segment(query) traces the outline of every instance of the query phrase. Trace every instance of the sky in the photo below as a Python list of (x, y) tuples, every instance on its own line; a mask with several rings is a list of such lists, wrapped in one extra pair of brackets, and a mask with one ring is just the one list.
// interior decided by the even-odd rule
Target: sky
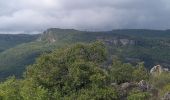
[(14, 33), (23, 32), (27, 33), (43, 31), (49, 28), (65, 28), (83, 30), (87, 30), (100, 31), (116, 29), (170, 29), (170, 0), (0, 0), (0, 31), (5, 33), (12, 32)]

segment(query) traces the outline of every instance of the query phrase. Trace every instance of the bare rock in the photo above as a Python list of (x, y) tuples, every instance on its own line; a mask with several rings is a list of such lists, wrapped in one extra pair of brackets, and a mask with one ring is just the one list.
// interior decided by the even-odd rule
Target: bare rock
[(123, 90), (129, 90), (137, 86), (135, 83), (131, 82), (132, 83), (127, 82), (126, 83), (122, 83), (120, 86), (122, 91)]
[(129, 39), (120, 39), (120, 43), (123, 45), (128, 45), (130, 41)]
[(121, 85), (121, 89), (124, 90), (130, 87), (131, 84), (127, 82), (126, 83), (122, 83)]
[(143, 91), (147, 91), (151, 89), (151, 87), (146, 81), (142, 80), (138, 83), (139, 90), (140, 89)]
[(151, 74), (155, 76), (159, 75), (163, 72), (168, 72), (170, 70), (168, 68), (164, 68), (160, 65), (157, 65), (153, 67), (150, 71)]
[(118, 84), (116, 83), (111, 83), (111, 86), (118, 86)]
[(163, 71), (163, 69), (161, 65), (157, 65), (153, 67), (150, 71), (151, 74), (156, 72), (157, 73), (162, 73)]

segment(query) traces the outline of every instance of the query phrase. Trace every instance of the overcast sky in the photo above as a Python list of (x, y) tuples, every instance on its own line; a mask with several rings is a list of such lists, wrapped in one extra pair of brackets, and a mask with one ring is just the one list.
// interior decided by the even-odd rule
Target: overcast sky
[(0, 32), (31, 32), (42, 31), (48, 28), (54, 27), (61, 28), (72, 28), (82, 30), (109, 30), (113, 29), (132, 28), (136, 28), (159, 29), (170, 29), (170, 0), (0, 0)]

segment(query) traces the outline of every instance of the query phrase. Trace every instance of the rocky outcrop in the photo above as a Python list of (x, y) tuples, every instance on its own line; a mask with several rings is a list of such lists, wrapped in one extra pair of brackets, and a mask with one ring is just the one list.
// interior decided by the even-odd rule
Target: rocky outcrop
[(150, 71), (151, 74), (161, 74), (163, 71), (163, 67), (161, 65), (157, 65), (153, 67)]
[(138, 83), (138, 85), (139, 89), (143, 91), (148, 91), (152, 88), (151, 87), (146, 81), (142, 80)]
[(136, 43), (136, 41), (131, 39), (123, 38), (112, 38), (108, 39), (107, 37), (107, 39), (100, 37), (98, 37), (97, 40), (104, 41), (106, 44), (111, 45), (122, 46), (135, 45)]
[(117, 85), (120, 95), (120, 100), (128, 100), (126, 99), (129, 92), (133, 89), (137, 87), (137, 84), (133, 82), (127, 82), (123, 83), (118, 86)]
[(50, 43), (53, 43), (57, 41), (57, 37), (56, 36), (52, 30), (46, 30), (48, 31), (44, 31), (40, 38), (39, 37), (38, 41), (46, 41)]
[(150, 71), (151, 74), (155, 76), (159, 75), (163, 72), (168, 72), (170, 70), (168, 68), (164, 68), (160, 65), (157, 65), (153, 67)]
[(130, 85), (130, 83), (128, 82), (124, 83), (122, 83), (121, 86), (122, 91), (123, 90), (128, 88)]
[(134, 45), (135, 44), (134, 40), (125, 39), (121, 39), (119, 40), (120, 42), (123, 46), (130, 45)]
[(155, 93), (155, 89), (147, 82), (143, 80), (139, 81), (141, 82), (126, 82), (119, 85), (113, 85), (117, 87), (118, 87), (119, 93), (120, 93), (120, 97), (121, 99), (119, 100), (127, 100), (127, 97), (131, 91), (136, 90), (138, 90), (142, 92), (147, 92), (151, 94), (149, 95), (157, 96), (157, 90)]
[(131, 82), (126, 82), (121, 84), (120, 87), (121, 90), (130, 90), (134, 88), (136, 88), (142, 91), (148, 91), (152, 89), (151, 85), (147, 82), (143, 80), (142, 79), (139, 83)]

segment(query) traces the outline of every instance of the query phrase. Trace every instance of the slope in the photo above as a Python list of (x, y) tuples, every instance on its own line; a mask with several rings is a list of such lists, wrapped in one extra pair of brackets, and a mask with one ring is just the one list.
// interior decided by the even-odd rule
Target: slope
[(16, 35), (12, 34), (0, 34), (0, 52), (5, 51), (5, 50), (16, 46), (17, 45), (24, 43), (27, 43), (37, 39), (39, 36), (40, 35), (33, 35), (19, 34), (14, 34)]

